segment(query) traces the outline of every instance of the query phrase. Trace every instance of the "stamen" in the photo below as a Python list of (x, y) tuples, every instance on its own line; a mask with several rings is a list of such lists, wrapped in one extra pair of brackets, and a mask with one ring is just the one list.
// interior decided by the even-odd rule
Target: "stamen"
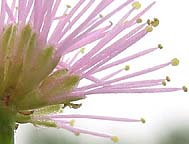
[(105, 17), (101, 14), (99, 14), (99, 17), (101, 18)]
[(179, 60), (176, 58), (174, 58), (174, 60), (173, 58), (171, 62), (172, 66), (176, 66), (179, 65)]
[(116, 75), (117, 75), (121, 72), (123, 71), (122, 67), (121, 69), (119, 69), (116, 71), (109, 74), (101, 79), (103, 81), (107, 80), (111, 78)]
[(72, 6), (67, 4), (66, 7), (66, 9), (64, 13), (64, 16), (69, 15), (67, 13), (70, 8), (72, 8), (70, 7)]
[(120, 59), (111, 63), (105, 65), (101, 67), (100, 67), (95, 71), (93, 72), (97, 72), (102, 71), (111, 67), (113, 67), (122, 63), (128, 62), (129, 61), (140, 57), (150, 53), (158, 49), (156, 48), (152, 48), (142, 51), (139, 52), (134, 54), (122, 59)]
[(60, 114), (58, 115), (51, 115), (47, 116), (50, 117), (52, 119), (62, 119), (60, 118), (65, 119), (71, 119), (69, 118), (76, 119), (95, 119), (99, 120), (112, 121), (127, 122), (139, 122), (142, 120), (136, 119), (123, 118), (113, 117), (104, 116), (88, 115), (82, 115), (78, 114), (66, 115)]
[(166, 79), (169, 83), (171, 80), (169, 76), (166, 76)]
[[(79, 65), (81, 69), (82, 63), (82, 61), (89, 58), (101, 49), (105, 45), (111, 40), (112, 40), (112, 38), (119, 34), (123, 29), (119, 27), (121, 26), (124, 27), (121, 25), (118, 25), (114, 27), (111, 31), (112, 32), (108, 34), (110, 35), (106, 35), (106, 37), (96, 45), (94, 49), (85, 56), (76, 62), (73, 66), (71, 70), (71, 71), (75, 71), (79, 73), (81, 72), (78, 69)], [(134, 22), (137, 22), (135, 21), (148, 10), (156, 3), (154, 2), (151, 4), (140, 13), (132, 19), (126, 27), (123, 28), (126, 28), (132, 26)], [(142, 30), (142, 31), (138, 33), (139, 34), (132, 37), (133, 39), (131, 43), (132, 44), (126, 44), (130, 46), (131, 45), (137, 41), (141, 38), (146, 35), (146, 31), (144, 30)], [(130, 14), (130, 10), (128, 14), (127, 14), (123, 17), (124, 19), (121, 19), (119, 23), (120, 24), (122, 24), (125, 19), (126, 19), (125, 17), (129, 16)], [(88, 67), (88, 66), (84, 67), (86, 68), (85, 71)], [(86, 65), (88, 64), (83, 64)], [(142, 36), (139, 36), (140, 35)]]
[(113, 22), (111, 21), (109, 21), (111, 27), (113, 24)]
[(71, 127), (73, 126), (66, 125), (63, 123), (59, 122), (57, 123), (58, 127), (62, 128), (74, 133), (74, 134), (78, 136), (82, 133), (82, 134), (86, 134), (100, 137), (106, 138), (110, 138), (114, 137), (108, 134), (101, 133), (87, 130), (78, 128)]
[(164, 81), (166, 80), (162, 81), (162, 85), (165, 86), (166, 86), (166, 81)]
[(75, 120), (70, 120), (69, 123), (71, 127), (72, 125), (72, 128), (75, 124)]
[(141, 118), (141, 121), (143, 124), (147, 122), (146, 121), (144, 118)]
[(83, 55), (85, 52), (85, 48), (81, 48), (80, 51)]
[(142, 23), (142, 19), (140, 18), (139, 18), (135, 21), (138, 23)]
[(185, 86), (182, 87), (182, 88), (184, 92), (188, 92), (188, 88)]
[(133, 88), (131, 89), (104, 89), (96, 90), (92, 90), (88, 92), (86, 92), (86, 95), (98, 94), (109, 93), (158, 93), (171, 92), (183, 90), (180, 88)]
[(133, 8), (137, 10), (141, 8), (141, 6), (140, 2), (137, 1), (133, 3), (132, 6)]
[(130, 68), (129, 64), (128, 66), (127, 64), (124, 69), (126, 71), (128, 71)]
[(67, 4), (66, 6), (67, 8), (71, 8), (71, 5)]
[(159, 19), (155, 18), (154, 17), (154, 21), (151, 22), (151, 24), (153, 27), (157, 27), (159, 24)]
[(163, 49), (163, 48), (162, 44), (158, 44), (158, 48)]
[(113, 136), (112, 135), (111, 140), (115, 143), (119, 142), (119, 138), (117, 136)]
[(151, 20), (149, 19), (148, 18), (147, 23), (150, 27), (151, 23)]
[(146, 28), (146, 32), (152, 32), (153, 31), (153, 27), (151, 26), (147, 26)]

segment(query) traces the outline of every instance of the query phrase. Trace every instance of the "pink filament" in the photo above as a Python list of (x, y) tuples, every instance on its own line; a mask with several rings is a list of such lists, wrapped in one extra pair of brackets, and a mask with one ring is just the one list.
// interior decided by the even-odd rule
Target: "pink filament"
[(76, 134), (76, 135), (81, 133), (95, 136), (107, 138), (111, 138), (112, 136), (111, 135), (102, 133), (96, 132), (91, 131), (77, 128), (71, 127), (73, 126), (66, 125), (60, 122), (58, 123), (58, 127), (65, 129)]
[(134, 119), (124, 118), (113, 117), (101, 116), (89, 115), (85, 115), (74, 114), (70, 115), (53, 115), (47, 116), (54, 119), (61, 118), (65, 119), (69, 118), (70, 120), (70, 118), (74, 119), (72, 118), (76, 119), (74, 118), (79, 119), (77, 118), (82, 119), (90, 119), (105, 120), (112, 121), (127, 122), (141, 122), (141, 120)]

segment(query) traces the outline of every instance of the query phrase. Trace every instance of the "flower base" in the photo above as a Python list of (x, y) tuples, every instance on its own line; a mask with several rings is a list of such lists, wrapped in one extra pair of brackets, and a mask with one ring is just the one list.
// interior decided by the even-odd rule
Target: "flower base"
[(0, 103), (0, 144), (14, 144), (14, 135), (15, 121), (13, 112), (9, 111), (11, 110), (7, 108), (4, 108)]

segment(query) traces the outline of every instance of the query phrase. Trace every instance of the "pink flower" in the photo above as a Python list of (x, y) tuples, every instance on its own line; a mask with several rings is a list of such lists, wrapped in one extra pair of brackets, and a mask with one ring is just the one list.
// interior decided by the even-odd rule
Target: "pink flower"
[[(143, 50), (129, 56), (114, 60), (117, 55), (129, 48), (142, 38), (152, 31), (154, 27), (158, 26), (159, 20), (156, 18), (143, 23), (141, 18), (155, 3), (155, 1), (131, 18), (132, 13), (140, 8), (141, 4), (132, 0), (127, 0), (121, 5), (116, 7), (105, 16), (99, 15), (103, 10), (113, 3), (113, 0), (102, 0), (90, 14), (83, 20), (80, 18), (94, 5), (95, 0), (86, 1), (84, 0), (79, 0), (72, 9), (68, 4), (65, 12), (58, 16), (57, 13), (61, 0), (12, 0), (9, 6), (7, 0), (2, 0), (1, 4), (0, 21), (0, 82), (0, 94), (1, 102), (4, 107), (10, 108), (14, 107), (14, 110), (17, 123), (31, 123), (42, 126), (63, 128), (76, 134), (83, 133), (103, 137), (110, 138), (115, 142), (119, 141), (116, 136), (81, 129), (73, 127), (73, 121), (69, 119), (79, 119), (77, 118), (117, 121), (130, 122), (145, 122), (144, 119), (131, 119), (100, 116), (84, 115), (71, 115), (57, 114), (62, 107), (78, 108), (82, 105), (74, 104), (73, 102), (94, 94), (115, 93), (150, 93), (171, 92), (183, 90), (187, 91), (187, 87), (179, 88), (165, 88), (166, 82), (171, 80), (169, 77), (158, 79), (149, 79), (134, 81), (129, 80), (130, 78), (137, 77), (153, 72), (171, 65), (175, 66), (179, 64), (179, 60), (175, 58), (167, 62), (142, 70), (127, 74), (123, 72), (129, 70), (129, 65), (116, 70), (114, 67), (118, 65), (123, 65), (129, 61), (151, 53), (164, 47), (160, 44), (156, 47)], [(127, 7), (129, 11), (121, 18), (117, 24), (106, 21), (121, 10)], [(117, 40), (114, 38), (127, 29), (128, 33)], [(103, 72), (106, 76), (101, 76)], [(77, 25), (78, 21), (82, 24)]]

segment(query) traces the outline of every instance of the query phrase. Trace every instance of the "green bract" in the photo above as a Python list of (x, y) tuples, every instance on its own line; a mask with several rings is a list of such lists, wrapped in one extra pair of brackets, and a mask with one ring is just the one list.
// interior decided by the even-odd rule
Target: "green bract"
[[(32, 29), (32, 28), (29, 24), (23, 27), (19, 27), (16, 25), (12, 25), (5, 27), (2, 35), (0, 41), (0, 82), (0, 96), (3, 100), (4, 105), (14, 107), (16, 111), (23, 110), (28, 110), (61, 103), (65, 103), (66, 104), (74, 100), (79, 100), (74, 98), (70, 98), (66, 96), (78, 83), (80, 78), (76, 75), (72, 75), (67, 72), (67, 70), (61, 70), (51, 73), (56, 66), (60, 58), (55, 57), (55, 50), (53, 46), (44, 46), (38, 43), (38, 38), (36, 34)], [(60, 95), (66, 98), (58, 102), (53, 102), (51, 99), (55, 98)]]

